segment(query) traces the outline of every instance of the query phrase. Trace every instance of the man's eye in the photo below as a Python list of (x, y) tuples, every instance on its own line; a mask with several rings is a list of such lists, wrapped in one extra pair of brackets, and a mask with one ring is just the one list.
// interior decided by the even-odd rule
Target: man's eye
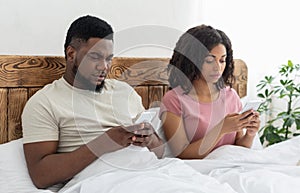
[(101, 58), (99, 56), (94, 54), (87, 55), (90, 56), (88, 57), (94, 60), (97, 60)]

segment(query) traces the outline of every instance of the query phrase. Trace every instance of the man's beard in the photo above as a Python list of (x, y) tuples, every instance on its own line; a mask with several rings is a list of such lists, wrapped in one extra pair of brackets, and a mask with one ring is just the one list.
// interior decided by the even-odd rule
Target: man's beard
[(74, 74), (76, 74), (75, 79), (79, 82), (81, 82), (84, 86), (85, 84), (86, 89), (89, 90), (94, 91), (100, 93), (102, 90), (104, 86), (105, 82), (105, 80), (102, 81), (101, 84), (94, 85), (89, 82), (89, 80), (87, 80), (84, 76), (83, 77), (79, 71), (78, 73), (78, 68), (74, 67), (73, 70)]

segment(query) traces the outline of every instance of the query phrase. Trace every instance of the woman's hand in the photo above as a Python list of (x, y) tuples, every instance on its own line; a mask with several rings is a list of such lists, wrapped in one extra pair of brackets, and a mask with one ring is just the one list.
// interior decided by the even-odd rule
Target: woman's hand
[(236, 141), (235, 144), (241, 146), (247, 147), (249, 148), (252, 146), (255, 136), (259, 129), (260, 125), (260, 121), (259, 114), (257, 111), (251, 110), (251, 114), (247, 116), (247, 117), (243, 119), (248, 121), (245, 127), (244, 128), (246, 129), (246, 133), (244, 135), (244, 132), (240, 132), (236, 137)]
[(249, 122), (249, 126), (246, 127), (247, 131), (246, 130), (246, 135), (253, 136), (255, 136), (258, 131), (260, 127), (260, 120), (259, 113), (256, 111), (251, 112), (253, 113), (253, 114), (248, 121)]
[(244, 128), (248, 128), (251, 133), (259, 128), (259, 116), (258, 112), (251, 110), (249, 110), (245, 112), (240, 114), (237, 113), (231, 114), (226, 115), (224, 119), (218, 124), (221, 124), (222, 126), (222, 131), (224, 134), (227, 133), (235, 132), (240, 131)]

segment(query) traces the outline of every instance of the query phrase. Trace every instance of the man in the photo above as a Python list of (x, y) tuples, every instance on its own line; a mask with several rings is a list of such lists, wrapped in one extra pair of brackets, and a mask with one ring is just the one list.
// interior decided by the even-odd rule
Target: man
[[(24, 151), (30, 175), (34, 184), (39, 188), (46, 188), (55, 185), (61, 186), (103, 154), (119, 150), (132, 144), (139, 146), (146, 147), (160, 158), (163, 153), (162, 141), (154, 131), (150, 124), (144, 123), (132, 126), (132, 120), (138, 116), (144, 109), (142, 105), (140, 96), (126, 83), (106, 78), (113, 56), (113, 31), (110, 25), (101, 19), (91, 16), (83, 16), (74, 21), (68, 30), (64, 47), (66, 62), (66, 70), (63, 77), (46, 86), (29, 99), (24, 109), (22, 116)], [(151, 133), (141, 136), (136, 134), (139, 130), (150, 129)]]

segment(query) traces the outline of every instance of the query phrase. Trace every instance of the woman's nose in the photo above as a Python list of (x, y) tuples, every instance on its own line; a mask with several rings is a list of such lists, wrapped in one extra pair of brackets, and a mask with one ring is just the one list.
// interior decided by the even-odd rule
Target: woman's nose
[(214, 66), (214, 70), (220, 70), (222, 65), (222, 63), (218, 61), (215, 61), (214, 64), (213, 68)]

